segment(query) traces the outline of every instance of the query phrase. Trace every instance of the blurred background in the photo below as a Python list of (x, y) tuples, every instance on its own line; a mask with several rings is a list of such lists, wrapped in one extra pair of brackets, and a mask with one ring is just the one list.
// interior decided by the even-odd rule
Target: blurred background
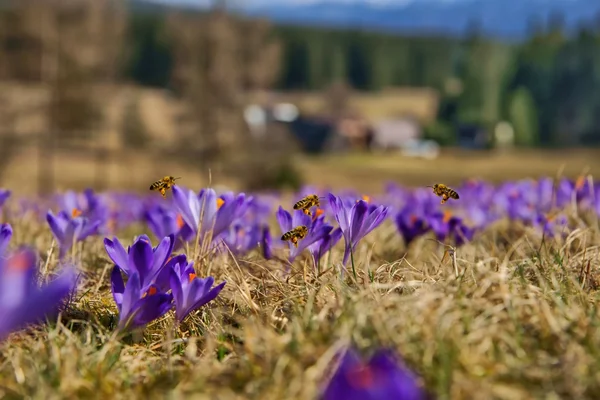
[(440, 182), (452, 185), (473, 176), (494, 181), (559, 174), (570, 176), (600, 171), (600, 2), (585, 0), (279, 0), (212, 1), (206, 0), (0, 0), (0, 185), (22, 195), (83, 188), (146, 191), (151, 182), (165, 175), (182, 176), (182, 184), (196, 188), (209, 182), (238, 190), (293, 189), (304, 183), (337, 189), (352, 187), (372, 194), (382, 190), (387, 180), (415, 187)]

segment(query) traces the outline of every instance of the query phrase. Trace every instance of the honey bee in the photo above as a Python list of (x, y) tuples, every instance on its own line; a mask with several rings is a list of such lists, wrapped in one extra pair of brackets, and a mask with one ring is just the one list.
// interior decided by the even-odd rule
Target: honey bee
[(451, 198), (457, 200), (459, 199), (459, 196), (457, 192), (449, 187), (443, 184), (435, 184), (432, 186), (426, 186), (433, 188), (433, 193), (437, 195), (438, 196), (442, 197), (441, 203), (439, 204), (444, 204), (445, 202)]
[(308, 232), (308, 228), (306, 226), (302, 225), (301, 225), (287, 232), (282, 235), (281, 240), (286, 241), (291, 241), (294, 246), (298, 248), (298, 241), (302, 239), (306, 236)]
[(294, 210), (299, 210), (300, 208), (303, 212), (309, 216), (312, 216), (310, 209), (315, 206), (318, 207), (320, 206), (320, 199), (322, 199), (325, 197), (320, 197), (315, 194), (308, 195), (294, 204), (293, 207)]
[(161, 194), (163, 198), (166, 197), (166, 191), (171, 188), (174, 183), (175, 180), (180, 179), (180, 177), (174, 178), (176, 177), (170, 176), (166, 176), (161, 179), (151, 184), (149, 190), (158, 190)]

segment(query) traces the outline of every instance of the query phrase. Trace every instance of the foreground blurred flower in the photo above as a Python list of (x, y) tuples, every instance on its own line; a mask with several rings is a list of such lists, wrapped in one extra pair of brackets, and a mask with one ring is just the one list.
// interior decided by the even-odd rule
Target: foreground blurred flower
[(118, 268), (130, 277), (136, 273), (140, 281), (141, 289), (145, 290), (152, 285), (156, 285), (160, 290), (167, 290), (169, 283), (169, 274), (168, 267), (179, 261), (181, 258), (185, 259), (185, 255), (176, 256), (169, 260), (173, 249), (174, 241), (174, 235), (171, 234), (161, 240), (158, 246), (152, 247), (150, 239), (145, 235), (138, 236), (131, 247), (126, 250), (117, 238), (110, 239), (106, 238), (104, 240), (105, 249), (108, 255)]
[(322, 221), (322, 217), (319, 217), (321, 221), (317, 223), (313, 223), (312, 219), (301, 210), (294, 210), (293, 215), (292, 215), (280, 206), (276, 214), (276, 217), (282, 233), (288, 232), (294, 228), (303, 225), (308, 227), (308, 232), (306, 236), (297, 243), (297, 247), (289, 242), (285, 243), (278, 239), (278, 242), (282, 245), (288, 245), (290, 252), (288, 259), (290, 263), (312, 244), (324, 238), (333, 228)]
[(7, 224), (0, 224), (0, 259), (3, 257), (5, 252), (7, 248), (13, 233), (12, 228), (9, 224), (5, 223)]
[(388, 207), (383, 206), (373, 207), (363, 200), (359, 200), (350, 207), (339, 198), (330, 193), (328, 197), (331, 208), (342, 232), (345, 242), (345, 249), (343, 261), (343, 265), (346, 265), (348, 258), (352, 256), (356, 245), (369, 233), (384, 221), (388, 212)]
[(71, 217), (66, 212), (62, 211), (55, 216), (52, 212), (48, 210), (46, 218), (54, 237), (58, 244), (59, 248), (59, 257), (61, 260), (64, 256), (72, 247), (77, 242), (82, 241), (88, 237), (97, 233), (100, 221), (91, 222), (86, 218), (78, 216)]
[(417, 383), (415, 375), (405, 367), (401, 365), (392, 352), (388, 350), (380, 350), (375, 353), (368, 362), (364, 363), (353, 349), (348, 349), (342, 357), (340, 364), (327, 386), (322, 396), (322, 400), (388, 400), (392, 399), (413, 400), (425, 399), (426, 395)]
[(181, 188), (174, 184), (172, 189), (176, 208), (180, 214), (188, 228), (196, 235), (199, 228), (202, 238), (207, 232), (212, 232), (212, 241), (216, 239), (229, 228), (234, 221), (243, 216), (248, 208), (248, 202), (245, 194), (241, 193), (236, 196), (232, 194), (228, 194), (218, 197), (213, 189), (203, 189), (197, 196), (193, 191)]
[(181, 322), (192, 312), (216, 298), (226, 284), (225, 281), (212, 288), (214, 281), (214, 277), (198, 278), (193, 267), (193, 263), (182, 262), (173, 266), (170, 270), (170, 282), (175, 304), (176, 319)]
[(135, 271), (129, 276), (126, 286), (122, 277), (120, 267), (114, 266), (111, 276), (111, 286), (113, 297), (119, 311), (119, 320), (118, 329), (125, 330), (143, 327), (152, 321), (162, 316), (171, 310), (173, 295), (161, 292), (157, 286), (151, 284), (147, 289), (143, 290), (139, 274)]
[(31, 323), (35, 323), (54, 312), (58, 310), (75, 286), (76, 278), (74, 272), (70, 267), (64, 270), (62, 274), (53, 281), (40, 287), (36, 285), (37, 265), (37, 257), (32, 249), (22, 249), (6, 259), (0, 256), (0, 316), (0, 340), (4, 339), (12, 332), (22, 328)]

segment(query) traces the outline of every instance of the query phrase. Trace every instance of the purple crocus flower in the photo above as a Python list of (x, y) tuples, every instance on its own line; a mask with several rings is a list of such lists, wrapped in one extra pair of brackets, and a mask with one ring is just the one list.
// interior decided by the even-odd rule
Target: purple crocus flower
[(214, 281), (214, 277), (200, 278), (197, 277), (192, 262), (188, 263), (184, 261), (173, 266), (170, 270), (170, 283), (175, 305), (175, 309), (176, 319), (181, 322), (193, 311), (215, 299), (222, 290), (226, 283), (225, 281), (212, 288)]
[(412, 207), (406, 207), (397, 214), (394, 220), (398, 229), (404, 240), (406, 246), (410, 245), (415, 239), (423, 235), (429, 231), (429, 227), (426, 218), (418, 213), (412, 212)]
[(3, 206), (10, 196), (11, 195), (11, 191), (3, 189), (0, 189), (0, 208)]
[(76, 242), (82, 241), (88, 237), (97, 233), (100, 221), (91, 222), (86, 218), (78, 216), (71, 218), (66, 212), (62, 211), (55, 216), (52, 211), (48, 211), (46, 217), (46, 218), (54, 237), (58, 244), (59, 248), (59, 259), (63, 258)]
[(132, 273), (129, 277), (126, 286), (122, 277), (120, 268), (115, 266), (111, 274), (111, 286), (113, 297), (119, 311), (119, 320), (118, 329), (125, 330), (143, 327), (152, 321), (162, 316), (172, 309), (172, 305), (173, 296), (160, 291), (158, 287), (154, 285), (144, 288), (137, 272)]
[(321, 216), (316, 219), (313, 223), (313, 229), (317, 228), (321, 226), (325, 226), (325, 235), (320, 239), (308, 246), (308, 249), (312, 257), (315, 268), (319, 271), (319, 260), (333, 248), (342, 237), (342, 232), (339, 227), (335, 229), (324, 222), (324, 218)]
[(534, 226), (539, 228), (546, 236), (553, 237), (558, 233), (564, 233), (566, 228), (568, 224), (568, 218), (563, 214), (551, 214), (539, 213), (533, 223)]
[(11, 226), (7, 223), (5, 224), (0, 224), (0, 259), (4, 257), (5, 252), (8, 247), (10, 240), (12, 237), (13, 231)]
[(126, 250), (117, 238), (110, 239), (106, 238), (104, 240), (105, 249), (108, 255), (115, 264), (118, 267), (126, 274), (131, 277), (133, 274), (137, 274), (141, 285), (141, 289), (145, 290), (152, 285), (156, 286), (161, 290), (168, 290), (169, 276), (168, 268), (176, 261), (169, 259), (174, 247), (174, 235), (171, 234), (161, 240), (160, 244), (153, 249), (150, 239), (145, 235), (139, 236), (130, 247)]
[(222, 238), (223, 242), (227, 247), (227, 249), (237, 256), (246, 254), (257, 247), (258, 247), (262, 238), (262, 227), (257, 224), (247, 224), (235, 223)]
[[(263, 257), (267, 260), (269, 260), (273, 258), (273, 254), (272, 249), (273, 251), (272, 242), (272, 237), (270, 233), (270, 230), (268, 226), (265, 226), (262, 231), (262, 237), (261, 242)], [(600, 210), (600, 205), (599, 208)], [(599, 214), (600, 216), (600, 211)]]
[(439, 241), (443, 241), (449, 238), (454, 240), (455, 246), (460, 246), (468, 241), (472, 239), (475, 230), (465, 225), (462, 219), (452, 214), (450, 211), (447, 210), (442, 213), (440, 212), (433, 214), (428, 217), (428, 221), (429, 225)]
[[(207, 232), (212, 231), (212, 237), (213, 241), (218, 238), (230, 227), (233, 222), (242, 217), (248, 208), (248, 199), (245, 194), (241, 193), (236, 196), (228, 193), (218, 198), (213, 189), (203, 189), (197, 196), (193, 191), (181, 188), (176, 185), (172, 187), (175, 205), (183, 220), (195, 236), (200, 228), (201, 235), (204, 236)], [(200, 219), (203, 211), (202, 221)]]
[(297, 243), (297, 247), (290, 243), (285, 243), (279, 239), (278, 241), (280, 245), (289, 245), (290, 253), (288, 259), (290, 263), (312, 244), (322, 239), (325, 235), (331, 231), (332, 227), (323, 223), (314, 224), (310, 216), (306, 215), (302, 210), (294, 210), (293, 215), (292, 215), (280, 206), (276, 214), (276, 217), (282, 233), (284, 233), (289, 231), (296, 227), (303, 225), (308, 228), (308, 232), (306, 236)]
[(377, 227), (385, 220), (388, 212), (388, 207), (380, 206), (373, 208), (364, 200), (359, 200), (350, 207), (344, 203), (341, 199), (330, 193), (328, 196), (330, 205), (341, 230), (345, 241), (345, 249), (343, 261), (345, 267), (349, 257), (360, 240)]
[(415, 400), (426, 400), (426, 394), (417, 382), (417, 378), (409, 369), (402, 365), (391, 350), (382, 349), (376, 352), (368, 362), (364, 363), (356, 352), (352, 349), (348, 349), (342, 357), (339, 366), (323, 392), (322, 400), (388, 400), (392, 399)]
[(33, 250), (24, 248), (7, 258), (0, 257), (0, 316), (0, 340), (4, 339), (12, 332), (22, 328), (31, 323), (35, 323), (58, 310), (75, 286), (76, 278), (73, 270), (69, 267), (64, 270), (60, 276), (51, 282), (38, 287), (36, 282), (37, 268), (37, 259), (36, 254)]

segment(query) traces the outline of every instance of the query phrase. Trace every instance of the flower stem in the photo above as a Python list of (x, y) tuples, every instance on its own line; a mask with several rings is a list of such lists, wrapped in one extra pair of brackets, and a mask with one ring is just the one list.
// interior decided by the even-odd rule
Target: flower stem
[(354, 259), (353, 254), (353, 247), (350, 248), (350, 253), (352, 269), (354, 277), (354, 278), (357, 282), (357, 275), (356, 275)]

